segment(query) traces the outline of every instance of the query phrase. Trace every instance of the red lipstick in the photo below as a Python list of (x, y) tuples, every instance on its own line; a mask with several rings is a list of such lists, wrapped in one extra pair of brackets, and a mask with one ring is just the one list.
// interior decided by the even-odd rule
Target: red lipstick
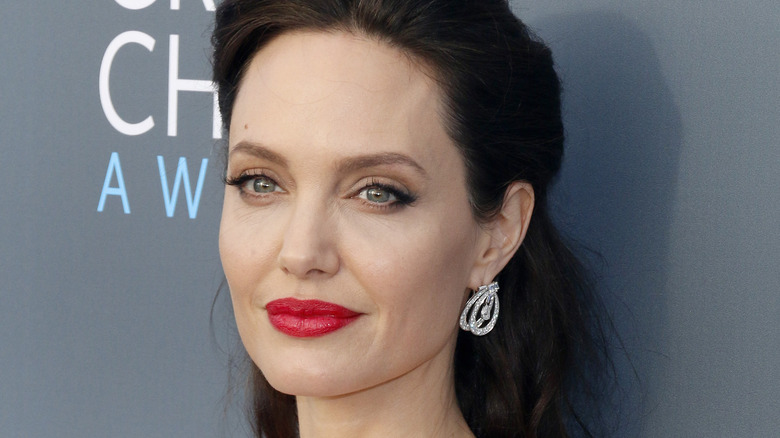
[(344, 307), (331, 303), (318, 300), (300, 300), (293, 298), (285, 298), (269, 302), (266, 307), (271, 324), (282, 333), (295, 337), (315, 337), (324, 335), (340, 329), (357, 319), (361, 314)]

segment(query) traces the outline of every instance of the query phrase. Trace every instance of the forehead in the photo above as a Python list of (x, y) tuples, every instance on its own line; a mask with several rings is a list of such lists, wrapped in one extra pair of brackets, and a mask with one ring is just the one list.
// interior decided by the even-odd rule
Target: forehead
[(354, 86), (370, 91), (379, 92), (402, 88), (415, 87), (437, 92), (436, 88), (418, 63), (401, 51), (375, 39), (344, 32), (288, 32), (274, 38), (261, 49), (250, 62), (246, 76), (253, 72), (275, 91), (302, 102), (310, 98), (317, 98), (315, 91), (350, 91), (347, 87)]
[(379, 145), (396, 149), (425, 145), (432, 146), (442, 143), (452, 146), (442, 124), (440, 115), (441, 101), (440, 90), (422, 66), (400, 51), (382, 42), (346, 33), (294, 32), (276, 37), (254, 56), (244, 74), (234, 107), (231, 125), (231, 145), (244, 139), (270, 144), (318, 147), (363, 148)]

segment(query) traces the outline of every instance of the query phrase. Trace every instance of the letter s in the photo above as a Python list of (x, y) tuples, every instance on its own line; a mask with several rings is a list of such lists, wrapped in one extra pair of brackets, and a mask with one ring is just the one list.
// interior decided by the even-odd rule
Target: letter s
[(152, 4), (157, 0), (115, 0), (119, 5), (127, 9), (133, 10), (137, 10), (144, 9)]

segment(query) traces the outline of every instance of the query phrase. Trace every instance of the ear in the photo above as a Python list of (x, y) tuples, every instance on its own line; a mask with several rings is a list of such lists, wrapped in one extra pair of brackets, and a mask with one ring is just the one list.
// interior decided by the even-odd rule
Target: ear
[(475, 291), (479, 286), (489, 284), (506, 265), (518, 250), (524, 239), (531, 219), (535, 201), (534, 190), (530, 183), (523, 181), (516, 181), (507, 188), (501, 210), (489, 223), (483, 226), (483, 232), (478, 241), (478, 253), (468, 287)]

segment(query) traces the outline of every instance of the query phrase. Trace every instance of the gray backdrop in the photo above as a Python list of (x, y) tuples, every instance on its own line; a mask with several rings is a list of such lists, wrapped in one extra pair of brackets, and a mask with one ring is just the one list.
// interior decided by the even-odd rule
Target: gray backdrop
[[(208, 87), (211, 1), (127, 0), (92, 2), (0, 2), (0, 345), (0, 437), (144, 437), (245, 436), (232, 415), (222, 414), (228, 369), (227, 350), (234, 342), (225, 295), (216, 303), (213, 338), (209, 328), (210, 306), (221, 280), (217, 238), (221, 193), (219, 157), (213, 151), (213, 99)], [(780, 268), (780, 149), (778, 145), (780, 62), (780, 3), (775, 1), (695, 2), (680, 0), (513, 1), (514, 10), (552, 46), (564, 82), (569, 154), (554, 196), (558, 220), (574, 238), (602, 254), (591, 258), (634, 367), (618, 352), (617, 359), (625, 390), (618, 405), (626, 422), (622, 436), (777, 436), (780, 432)]]

